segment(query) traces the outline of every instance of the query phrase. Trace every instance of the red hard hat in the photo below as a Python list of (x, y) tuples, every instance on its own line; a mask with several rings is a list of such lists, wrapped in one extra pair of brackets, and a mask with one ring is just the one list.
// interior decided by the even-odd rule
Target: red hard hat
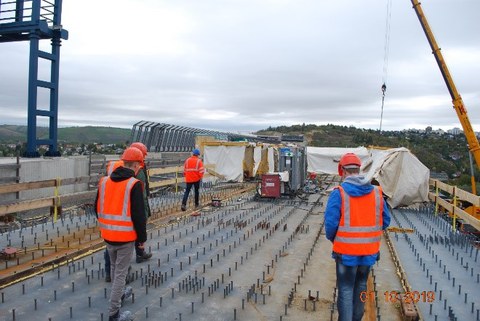
[(124, 152), (121, 158), (121, 160), (125, 161), (136, 162), (143, 162), (144, 158), (142, 151), (140, 149), (133, 147), (128, 147)]
[(148, 156), (147, 155), (148, 150), (146, 146), (143, 143), (139, 142), (135, 142), (131, 144), (130, 147), (134, 147), (139, 149), (143, 154), (144, 157)]
[(361, 166), (361, 161), (359, 157), (356, 154), (352, 153), (345, 153), (341, 158), (338, 165), (338, 172), (340, 176), (343, 176), (343, 168), (354, 167), (360, 168)]

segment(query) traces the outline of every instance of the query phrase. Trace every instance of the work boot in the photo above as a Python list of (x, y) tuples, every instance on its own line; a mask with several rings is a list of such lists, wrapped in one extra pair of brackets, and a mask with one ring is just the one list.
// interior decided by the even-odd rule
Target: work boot
[(106, 273), (105, 280), (105, 282), (109, 283), (113, 280), (111, 280), (111, 276), (110, 273)]
[[(129, 286), (127, 286), (124, 290), (124, 292), (121, 297), (121, 305), (123, 306), (124, 301), (128, 299), (132, 296), (133, 290), (133, 288)], [(127, 312), (126, 310), (125, 312)]]
[(141, 263), (148, 260), (152, 257), (152, 253), (148, 253), (144, 251), (141, 255), (137, 255), (136, 258), (136, 263)]
[(182, 204), (181, 206), (181, 210), (184, 211), (186, 211), (186, 205)]
[(124, 312), (117, 311), (117, 312), (115, 315), (111, 316), (109, 316), (109, 321), (129, 321), (134, 320), (134, 315), (129, 311), (122, 311)]

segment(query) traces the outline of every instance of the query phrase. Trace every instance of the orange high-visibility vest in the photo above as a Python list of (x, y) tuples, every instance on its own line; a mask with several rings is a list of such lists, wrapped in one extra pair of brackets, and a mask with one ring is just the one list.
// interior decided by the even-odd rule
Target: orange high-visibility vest
[(130, 197), (132, 188), (139, 180), (132, 177), (120, 182), (114, 182), (107, 176), (101, 178), (98, 189), (98, 195), (97, 208), (98, 220), (102, 238), (108, 241), (117, 242), (125, 242), (136, 241), (137, 235), (131, 218)]
[(196, 182), (202, 179), (204, 172), (204, 168), (202, 160), (199, 157), (195, 156), (191, 156), (185, 161), (184, 166), (184, 178), (186, 183)]
[(366, 195), (358, 197), (349, 196), (340, 185), (338, 188), (340, 192), (342, 202), (340, 223), (333, 243), (333, 251), (337, 253), (351, 255), (370, 255), (379, 253), (383, 222), (383, 202), (382, 191), (380, 187), (375, 186), (372, 192)]
[(124, 162), (122, 160), (118, 160), (116, 161), (109, 161), (108, 165), (107, 166), (107, 171), (106, 175), (109, 176), (113, 173), (113, 171), (119, 167), (124, 165)]

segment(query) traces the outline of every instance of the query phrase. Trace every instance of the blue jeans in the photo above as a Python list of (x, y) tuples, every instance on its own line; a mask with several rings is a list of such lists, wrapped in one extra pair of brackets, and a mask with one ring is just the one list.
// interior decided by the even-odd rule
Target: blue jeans
[(186, 189), (183, 196), (182, 205), (186, 205), (192, 186), (194, 187), (195, 199), (195, 206), (198, 206), (199, 204), (199, 197), (200, 181), (196, 181), (198, 182), (188, 183), (186, 183)]
[(370, 266), (347, 266), (341, 263), (341, 258), (336, 258), (336, 267), (338, 296), (337, 302), (338, 314), (338, 321), (361, 321), (364, 313), (364, 303), (361, 299), (361, 293), (367, 289), (367, 281), (370, 269)]

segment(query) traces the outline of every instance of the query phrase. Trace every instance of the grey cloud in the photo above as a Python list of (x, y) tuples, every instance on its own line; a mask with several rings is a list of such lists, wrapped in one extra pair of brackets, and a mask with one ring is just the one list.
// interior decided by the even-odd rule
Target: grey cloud
[[(86, 6), (90, 3), (64, 2), (64, 26), (70, 31), (70, 39), (62, 43), (59, 125), (99, 125), (127, 127), (142, 119), (217, 130), (252, 131), (272, 126), (306, 123), (324, 124), (328, 123), (343, 124), (377, 129), (380, 121), (381, 87), (383, 76), (386, 3), (370, 0), (361, 2), (342, 0), (332, 2), (307, 0), (287, 1), (250, 0), (229, 2), (212, 0), (198, 1), (186, 0), (179, 2), (164, 1), (150, 2), (151, 10), (163, 10), (162, 5), (183, 13), (191, 23), (190, 30), (180, 35), (177, 40), (188, 45), (186, 50), (175, 53), (151, 52), (162, 38), (156, 36), (168, 30), (138, 30), (151, 36), (142, 44), (126, 37), (125, 43), (137, 46), (128, 52), (105, 52), (94, 47), (83, 50), (89, 44), (80, 42), (101, 36), (107, 44), (112, 35), (107, 32), (99, 36), (98, 30), (107, 30), (115, 14), (95, 22), (99, 27), (91, 31), (75, 20), (76, 5)], [(413, 124), (443, 128), (460, 127), (445, 85), (417, 18), (409, 2), (394, 2), (392, 10), (389, 63), (383, 125), (385, 129), (407, 129)], [(473, 0), (445, 1), (421, 3), (444, 55), (456, 51), (480, 52), (480, 23), (477, 16), (480, 11), (480, 2)], [(0, 59), (9, 63), (0, 65), (0, 73), (10, 79), (0, 87), (0, 109), (6, 122), (26, 122), (26, 94), (28, 71), (28, 44), (2, 44), (5, 49), (0, 52)], [(480, 131), (480, 59), (474, 57), (468, 64), (455, 56), (446, 60), (456, 84), (465, 101), (474, 128)], [(434, 109), (410, 105), (429, 98), (445, 97)]]

